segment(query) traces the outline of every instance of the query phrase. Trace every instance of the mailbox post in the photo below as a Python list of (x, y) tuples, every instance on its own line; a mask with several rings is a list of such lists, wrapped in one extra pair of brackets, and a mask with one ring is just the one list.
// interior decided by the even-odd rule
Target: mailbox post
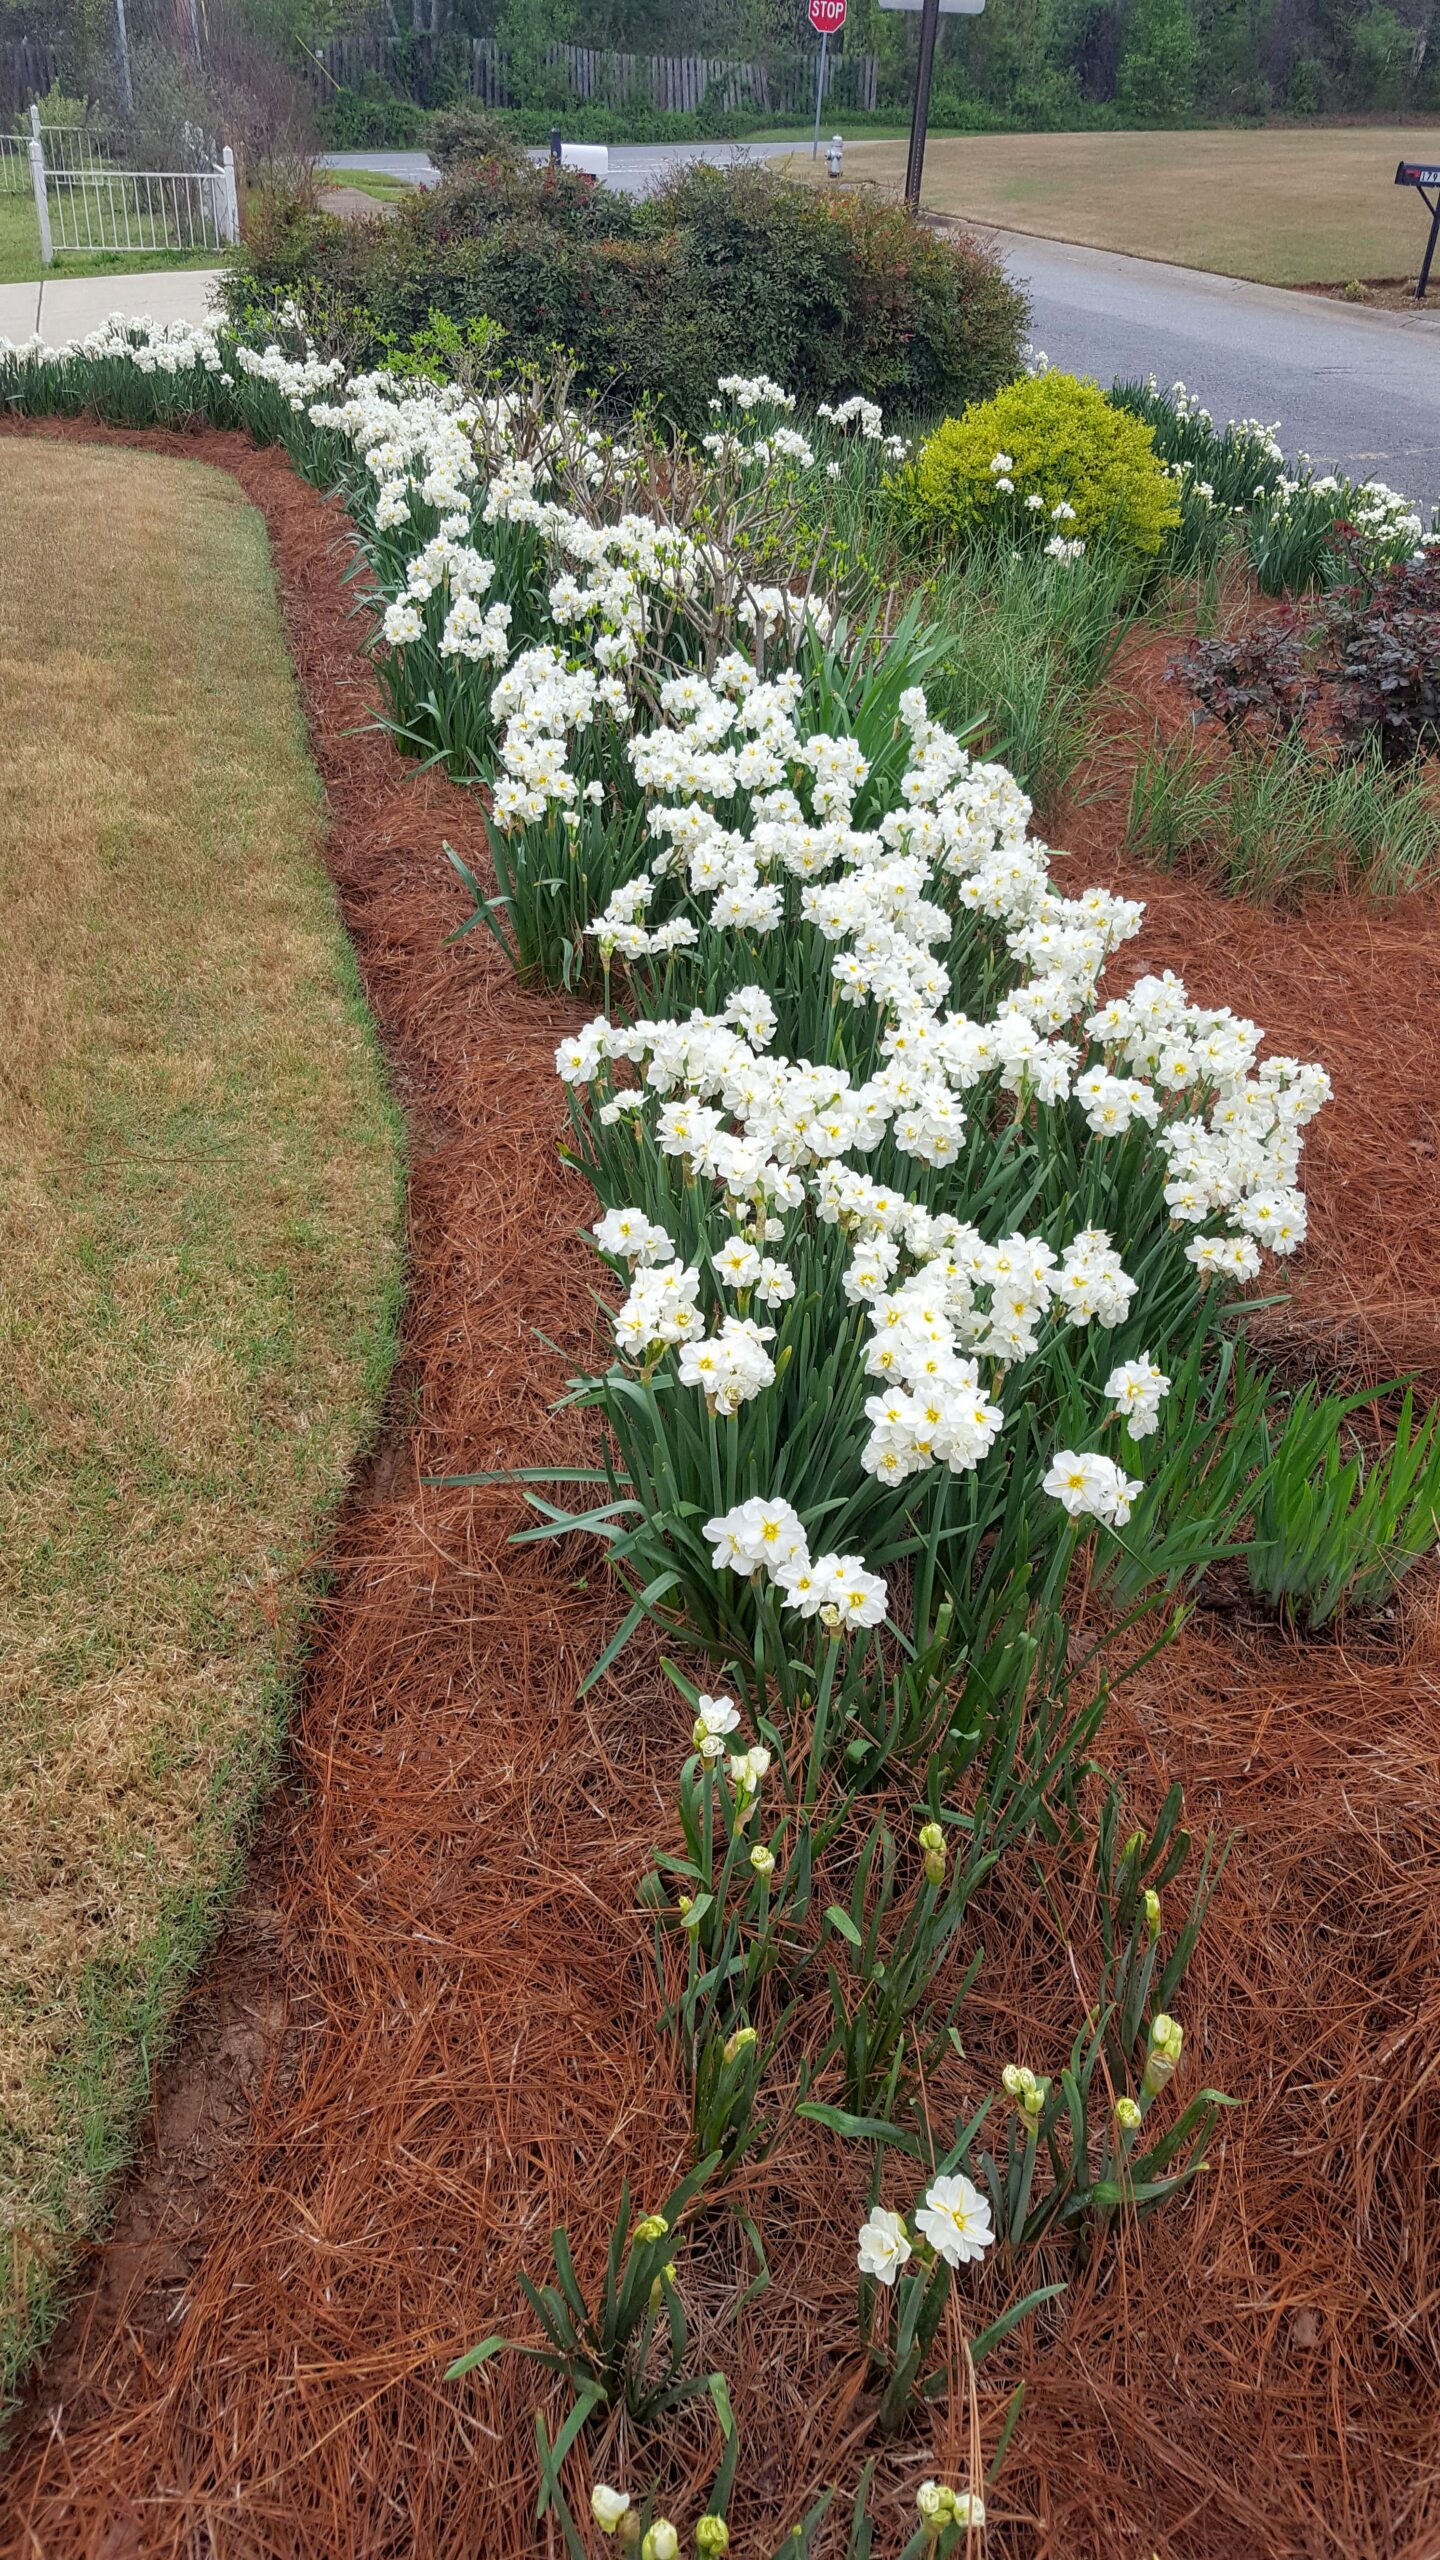
[(1415, 188), (1431, 217), (1429, 234), (1416, 287), (1415, 299), (1425, 299), (1433, 258), (1440, 236), (1440, 163), (1401, 162), (1396, 169), (1395, 184)]

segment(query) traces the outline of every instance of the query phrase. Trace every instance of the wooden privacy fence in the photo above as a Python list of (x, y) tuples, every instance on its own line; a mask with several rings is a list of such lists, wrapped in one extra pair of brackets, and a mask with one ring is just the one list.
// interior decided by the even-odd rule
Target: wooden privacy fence
[(8, 122), (34, 99), (45, 96), (59, 76), (60, 61), (58, 46), (46, 40), (32, 36), (0, 38), (0, 114)]
[[(691, 55), (637, 55), (558, 43), (544, 49), (543, 62), (555, 90), (581, 104), (640, 105), (658, 112), (697, 112), (708, 97), (723, 110), (742, 107), (768, 114), (807, 113), (815, 103), (816, 50), (744, 62)], [(409, 34), (403, 37), (356, 35), (333, 38), (322, 48), (312, 80), (323, 95), (336, 86), (354, 89), (375, 78), (426, 103), (446, 76), (463, 81), (477, 100), (494, 108), (548, 103), (533, 95), (533, 80), (516, 82), (507, 54), (495, 38), (455, 39)], [(832, 111), (874, 109), (877, 95), (876, 57), (829, 48), (825, 100)]]

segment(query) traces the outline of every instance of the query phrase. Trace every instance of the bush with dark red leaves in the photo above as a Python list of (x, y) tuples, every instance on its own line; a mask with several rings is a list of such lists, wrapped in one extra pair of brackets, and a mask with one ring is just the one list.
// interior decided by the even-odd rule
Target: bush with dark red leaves
[(1440, 553), (1392, 567), (1372, 583), (1347, 589), (1332, 607), (1329, 626), (1335, 662), (1324, 671), (1334, 686), (1334, 726), (1348, 753), (1362, 753), (1373, 744), (1388, 765), (1401, 765), (1440, 747)]
[(1204, 714), (1224, 726), (1232, 745), (1273, 742), (1298, 726), (1317, 689), (1307, 667), (1307, 626), (1291, 613), (1243, 629), (1227, 638), (1196, 642), (1170, 665), (1169, 677), (1188, 685)]

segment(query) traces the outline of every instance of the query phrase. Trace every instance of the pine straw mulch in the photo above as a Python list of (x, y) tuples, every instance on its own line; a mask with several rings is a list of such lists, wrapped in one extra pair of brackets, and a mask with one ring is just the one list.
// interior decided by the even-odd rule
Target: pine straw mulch
[[(465, 904), (439, 849), (482, 852), (473, 800), (404, 766), (367, 720), (377, 698), (343, 573), (345, 525), (273, 455), (211, 432), (143, 441), (231, 469), (268, 518), (291, 644), (331, 809), (330, 861), (411, 1128), (411, 1299), (386, 1441), (344, 1519), (328, 1616), (261, 1855), (158, 2090), (153, 2140), (25, 2413), (9, 2479), (5, 2551), (59, 2560), (516, 2560), (560, 2545), (532, 2520), (534, 2369), (506, 2358), (460, 2389), (438, 2379), (456, 2349), (495, 2327), (525, 2335), (515, 2275), (541, 2271), (552, 2221), (591, 2268), (623, 2174), (653, 2204), (685, 2156), (685, 2114), (662, 2040), (635, 1889), (652, 1840), (668, 1835), (684, 1718), (643, 1646), (577, 1707), (573, 1689), (614, 1615), (591, 1551), (507, 1544), (523, 1514), (513, 1493), (434, 1491), (424, 1475), (568, 1459), (582, 1436), (549, 1402), (592, 1332), (589, 1197), (555, 1162), (562, 1112), (550, 1057), (568, 1008), (517, 989), (485, 938), (442, 947)], [(1440, 1637), (1427, 1577), (1389, 1629), (1367, 1643), (1290, 1646), (1237, 1611), (1205, 1615), (1113, 1705), (1103, 1748), (1143, 1812), (1179, 1777), (1193, 1826), (1239, 1832), (1184, 1994), (1187, 2086), (1213, 2081), (1242, 2097), (1209, 2177), (1016, 2341), (1006, 2372), (1030, 2380), (990, 2547), (1055, 2560), (1431, 2560), (1440, 2547), (1439, 2295), (1432, 2269), (1440, 2131)], [(1336, 902), (1282, 923), (1145, 874), (1152, 913), (1139, 957), (1252, 1009), (1280, 1044), (1327, 1059), (1339, 1089), (1307, 1156), (1315, 1240), (1291, 1317), (1296, 1356), (1327, 1368), (1436, 1353), (1434, 900), (1376, 912)], [(724, 2219), (698, 2250), (696, 2357), (728, 2372), (745, 2449), (733, 2517), (737, 2560), (764, 2560), (818, 2481), (857, 2462), (852, 2273), (858, 2163), (820, 2134), (791, 2144), (754, 2186), (773, 2282), (733, 2327), (717, 2315), (743, 2264)], [(967, 2013), (970, 2090), (1017, 2052), (1044, 2068), (1071, 2033), (1093, 1949), (1083, 1892), (1014, 1869), (987, 1914), (987, 1963)], [(926, 2471), (965, 2472), (960, 2417), (883, 2458), (881, 2551)], [(717, 2444), (700, 2417), (676, 2429), (671, 2511), (691, 2518)], [(1142, 882), (1094, 836), (1075, 875)], [(613, 2439), (596, 2451), (596, 2477), (627, 2460)]]

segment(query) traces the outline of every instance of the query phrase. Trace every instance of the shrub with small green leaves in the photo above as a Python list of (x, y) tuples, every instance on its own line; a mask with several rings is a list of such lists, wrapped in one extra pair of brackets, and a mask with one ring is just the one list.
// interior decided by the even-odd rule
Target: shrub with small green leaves
[(1138, 557), (1153, 557), (1180, 518), (1179, 493), (1156, 456), (1152, 427), (1110, 403), (1094, 385), (1053, 369), (1018, 381), (942, 423), (923, 447), (907, 480), (915, 514), (922, 520), (964, 531), (992, 528), (1055, 546), (1104, 541)]
[(427, 138), (430, 158), (446, 174), (454, 169), (486, 160), (516, 165), (525, 158), (523, 141), (511, 126), (476, 101), (468, 99), (435, 112), (430, 121)]

